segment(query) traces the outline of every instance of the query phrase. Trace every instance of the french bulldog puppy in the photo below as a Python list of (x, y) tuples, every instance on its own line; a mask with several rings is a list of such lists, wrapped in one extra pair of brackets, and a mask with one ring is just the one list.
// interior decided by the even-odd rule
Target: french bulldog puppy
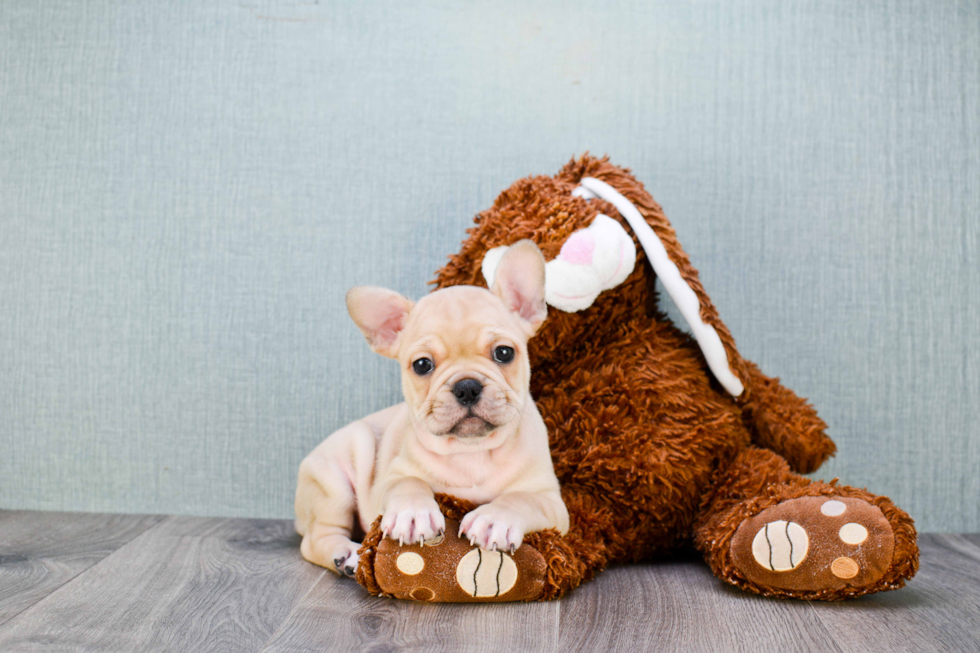
[(444, 533), (446, 523), (434, 499), (434, 493), (446, 493), (481, 505), (462, 519), (459, 535), (486, 550), (516, 551), (526, 533), (551, 528), (567, 533), (569, 518), (552, 464), (545, 425), (529, 393), (530, 369), (526, 343), (545, 320), (545, 262), (535, 243), (525, 240), (513, 245), (500, 260), (491, 290), (473, 286), (455, 286), (435, 291), (415, 303), (388, 289), (355, 286), (346, 296), (349, 313), (375, 352), (399, 361), (405, 401), (346, 426), (329, 436), (301, 463), (295, 505), (297, 531), (303, 536), (301, 551), (306, 560), (348, 576), (356, 574), (358, 543), (351, 541), (357, 525), (366, 532), (379, 514), (384, 534), (400, 543), (423, 543)]

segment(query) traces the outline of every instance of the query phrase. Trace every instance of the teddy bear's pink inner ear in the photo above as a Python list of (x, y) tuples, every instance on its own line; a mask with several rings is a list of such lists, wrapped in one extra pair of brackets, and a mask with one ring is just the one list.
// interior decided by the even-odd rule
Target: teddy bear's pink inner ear
[(568, 262), (575, 265), (591, 265), (593, 260), (593, 256), (596, 246), (596, 241), (594, 235), (585, 230), (581, 230), (572, 234), (563, 245), (558, 256)]

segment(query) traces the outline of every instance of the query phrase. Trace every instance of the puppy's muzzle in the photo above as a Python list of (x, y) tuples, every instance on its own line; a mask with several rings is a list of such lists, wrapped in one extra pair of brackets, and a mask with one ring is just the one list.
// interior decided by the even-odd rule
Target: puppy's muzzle
[(473, 406), (479, 401), (483, 388), (482, 384), (477, 380), (468, 378), (460, 380), (453, 386), (452, 391), (459, 404), (465, 407)]

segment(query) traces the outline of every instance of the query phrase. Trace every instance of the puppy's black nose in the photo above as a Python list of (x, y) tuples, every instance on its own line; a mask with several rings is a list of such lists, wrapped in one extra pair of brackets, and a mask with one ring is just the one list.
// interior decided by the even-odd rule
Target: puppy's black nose
[(460, 404), (464, 406), (470, 406), (477, 403), (483, 387), (479, 382), (473, 379), (464, 379), (459, 381), (454, 385), (452, 390), (454, 395)]

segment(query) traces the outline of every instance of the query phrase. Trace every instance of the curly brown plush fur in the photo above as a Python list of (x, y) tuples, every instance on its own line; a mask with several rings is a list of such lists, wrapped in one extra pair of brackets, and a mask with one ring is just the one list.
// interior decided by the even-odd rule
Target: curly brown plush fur
[[(549, 430), (554, 463), (573, 525), (565, 538), (527, 538), (560, 564), (549, 565), (548, 591), (541, 598), (556, 598), (612, 563), (639, 561), (662, 556), (693, 541), (719, 577), (755, 593), (802, 598), (837, 599), (901, 586), (916, 570), (918, 557), (912, 520), (888, 500), (855, 488), (812, 482), (798, 474), (816, 470), (836, 449), (824, 432), (826, 426), (807, 402), (742, 358), (662, 210), (629, 171), (587, 155), (569, 162), (555, 177), (530, 177), (516, 182), (479, 216), (459, 252), (439, 271), (434, 282), (439, 288), (461, 284), (485, 286), (480, 265), (488, 249), (529, 238), (538, 244), (547, 261), (556, 257), (566, 239), (602, 213), (619, 220), (629, 234), (631, 229), (610, 203), (571, 196), (582, 177), (595, 177), (611, 185), (631, 201), (661, 239), (669, 255), (699, 299), (702, 319), (719, 333), (732, 369), (746, 388), (737, 400), (728, 395), (711, 375), (695, 340), (675, 326), (661, 310), (653, 272), (638, 244), (636, 268), (623, 284), (602, 293), (590, 308), (573, 314), (550, 308), (547, 322), (530, 342), (532, 393)], [(847, 587), (847, 581), (831, 576), (833, 586), (802, 590), (759, 585), (748, 579), (733, 560), (731, 541), (742, 522), (781, 502), (803, 496), (856, 497), (878, 507), (894, 533), (894, 552), (883, 576), (871, 584)], [(371, 573), (371, 556), (363, 556), (358, 578), (371, 592), (380, 593)], [(364, 542), (368, 553), (379, 539), (375, 528)]]

